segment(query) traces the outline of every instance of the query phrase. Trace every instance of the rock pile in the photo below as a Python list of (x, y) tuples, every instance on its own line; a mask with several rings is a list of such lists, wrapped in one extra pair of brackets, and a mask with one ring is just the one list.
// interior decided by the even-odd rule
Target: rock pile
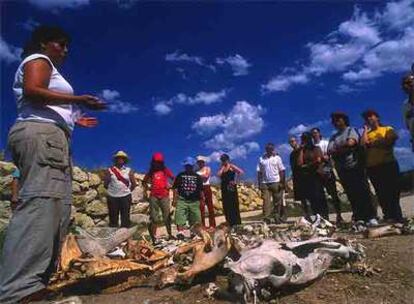
[[(106, 194), (106, 190), (103, 185), (102, 176), (102, 172), (97, 173), (85, 171), (80, 168), (75, 166), (73, 169), (73, 186), (72, 184), (73, 200), (72, 214), (75, 225), (87, 228), (104, 226), (108, 226), (108, 215)], [(10, 184), (12, 179), (11, 175), (14, 170), (14, 164), (7, 162), (0, 162), (0, 231), (6, 226), (11, 215), (10, 202)], [(144, 175), (136, 173), (135, 176), (138, 186), (132, 193), (133, 205), (131, 209), (131, 220), (135, 223), (142, 223), (148, 221), (148, 217), (149, 203), (144, 200), (143, 189), (141, 185)], [(262, 201), (259, 189), (253, 185), (240, 185), (239, 190), (240, 210), (243, 212), (262, 209)], [(221, 195), (219, 187), (213, 186), (213, 202), (215, 211), (217, 215), (223, 214)]]

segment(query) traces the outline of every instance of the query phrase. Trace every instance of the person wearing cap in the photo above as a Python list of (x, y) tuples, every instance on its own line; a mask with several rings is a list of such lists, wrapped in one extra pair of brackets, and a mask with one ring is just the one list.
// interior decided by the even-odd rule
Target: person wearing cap
[(410, 133), (411, 138), (412, 150), (414, 153), (414, 71), (412, 66), (412, 72), (403, 77), (402, 82), (402, 88), (404, 92), (407, 96), (407, 100), (403, 103), (403, 116), (405, 124)]
[(227, 223), (231, 226), (237, 225), (241, 224), (241, 219), (240, 214), (238, 193), (237, 186), (237, 181), (238, 177), (244, 173), (242, 169), (230, 162), (230, 158), (228, 154), (222, 154), (220, 157), (221, 165), (219, 170), (217, 174), (221, 180), (221, 188), (222, 198), (223, 210)]
[(130, 227), (130, 211), (132, 200), (132, 192), (137, 186), (133, 170), (126, 166), (129, 159), (128, 155), (123, 151), (118, 151), (113, 157), (113, 165), (106, 172), (104, 180), (104, 186), (107, 190), (107, 202), (109, 217), (109, 227), (119, 227), (119, 216), (121, 219), (121, 227)]
[(170, 239), (173, 238), (171, 229), (170, 204), (169, 194), (170, 192), (170, 184), (169, 182), (174, 180), (174, 176), (170, 169), (166, 167), (163, 154), (159, 152), (153, 154), (149, 170), (143, 179), (144, 197), (147, 198), (148, 185), (150, 188), (150, 195), (149, 199), (150, 205), (150, 216), (149, 233), (153, 243), (156, 243), (157, 222), (158, 220), (159, 209), (161, 210), (163, 221)]
[(400, 199), (399, 180), (400, 174), (398, 162), (394, 155), (393, 147), (399, 137), (391, 126), (385, 126), (381, 124), (379, 114), (373, 110), (367, 110), (361, 114), (365, 121), (364, 131), (361, 140), (362, 145), (365, 147), (365, 164), (368, 176), (374, 186), (378, 201), (382, 209), (385, 221), (396, 222), (402, 222), (403, 218), (400, 203)]
[(213, 201), (213, 197), (211, 188), (210, 183), (211, 172), (211, 168), (206, 165), (208, 158), (204, 156), (197, 156), (196, 160), (197, 160), (198, 169), (197, 173), (202, 177), (203, 181), (203, 190), (204, 198), (200, 202), (200, 207), (202, 223), (204, 228), (206, 228), (205, 217), (205, 207), (207, 206), (208, 210), (209, 222), (209, 228), (215, 228), (216, 226), (214, 210)]
[(328, 153), (335, 162), (335, 168), (339, 176), (340, 181), (351, 204), (353, 214), (353, 218), (356, 222), (354, 228), (358, 229), (363, 226), (367, 225), (374, 226), (378, 224), (376, 218), (376, 211), (372, 203), (368, 181), (366, 176), (365, 167), (362, 160), (360, 148), (360, 137), (357, 130), (350, 126), (349, 116), (342, 112), (335, 112), (331, 114), (331, 120), (333, 125), (337, 131), (330, 139), (328, 146)]
[(203, 199), (203, 180), (194, 170), (195, 160), (189, 156), (183, 161), (184, 171), (178, 174), (173, 184), (173, 206), (176, 207), (175, 216), (175, 222), (179, 233), (177, 236), (179, 239), (180, 232), (184, 230), (187, 223), (188, 222), (190, 226), (201, 223), (200, 200)]
[(281, 220), (281, 210), (283, 207), (283, 197), (285, 186), (285, 168), (279, 155), (276, 154), (274, 144), (272, 143), (268, 143), (265, 148), (265, 152), (259, 159), (257, 167), (257, 176), (259, 188), (261, 189), (263, 198), (263, 216), (266, 221), (279, 223)]

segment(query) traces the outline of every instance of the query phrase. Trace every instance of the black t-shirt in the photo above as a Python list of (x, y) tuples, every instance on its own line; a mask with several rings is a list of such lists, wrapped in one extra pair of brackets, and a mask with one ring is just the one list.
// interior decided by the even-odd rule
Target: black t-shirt
[(194, 172), (190, 173), (182, 172), (177, 175), (172, 188), (177, 189), (179, 196), (187, 200), (196, 201), (201, 198), (201, 193), (203, 189), (203, 182), (202, 178), (198, 174)]

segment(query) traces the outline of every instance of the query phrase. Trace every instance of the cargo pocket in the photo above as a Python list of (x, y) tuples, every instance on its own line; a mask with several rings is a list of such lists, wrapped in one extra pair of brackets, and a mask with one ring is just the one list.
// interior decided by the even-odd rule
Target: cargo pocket
[(59, 138), (52, 137), (52, 138), (42, 135), (44, 138), (39, 157), (39, 164), (45, 166), (50, 166), (50, 167), (64, 171), (69, 167), (69, 161), (68, 146), (64, 139), (60, 140)]

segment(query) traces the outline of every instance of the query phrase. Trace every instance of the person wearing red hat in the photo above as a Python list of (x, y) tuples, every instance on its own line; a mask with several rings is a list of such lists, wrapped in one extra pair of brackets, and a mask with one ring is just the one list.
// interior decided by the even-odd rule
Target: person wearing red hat
[[(169, 238), (173, 238), (171, 228), (169, 189), (170, 189), (170, 184), (169, 182), (174, 180), (174, 176), (170, 169), (165, 166), (163, 153), (157, 152), (153, 154), (149, 170), (143, 179), (144, 197), (150, 201), (150, 215), (149, 234), (154, 244), (156, 241), (156, 237), (159, 209), (161, 209), (164, 224), (165, 224)], [(147, 194), (149, 188), (150, 190), (150, 196), (148, 199)]]

